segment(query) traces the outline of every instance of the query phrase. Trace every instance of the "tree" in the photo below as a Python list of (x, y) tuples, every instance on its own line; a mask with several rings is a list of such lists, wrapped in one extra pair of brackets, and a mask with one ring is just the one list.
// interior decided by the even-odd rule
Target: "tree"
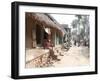
[(89, 25), (90, 27), (89, 22), (89, 16), (83, 15), (76, 15), (74, 16), (78, 19), (74, 19), (72, 22), (72, 24), (71, 24), (73, 29), (72, 34), (74, 36), (72, 36), (77, 43), (77, 40), (79, 44), (81, 41), (84, 41), (84, 44), (88, 43), (89, 45)]

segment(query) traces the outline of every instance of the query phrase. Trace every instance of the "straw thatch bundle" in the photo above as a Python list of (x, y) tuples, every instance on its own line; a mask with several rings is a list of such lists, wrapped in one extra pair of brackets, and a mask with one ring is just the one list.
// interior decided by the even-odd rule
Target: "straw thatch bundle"
[(29, 13), (25, 14), (29, 16), (27, 17), (31, 17), (33, 21), (33, 22), (38, 24), (42, 27), (47, 28), (52, 28), (59, 32), (61, 35), (64, 35), (66, 31), (64, 29), (60, 24), (53, 20), (52, 19), (50, 16), (42, 13)]

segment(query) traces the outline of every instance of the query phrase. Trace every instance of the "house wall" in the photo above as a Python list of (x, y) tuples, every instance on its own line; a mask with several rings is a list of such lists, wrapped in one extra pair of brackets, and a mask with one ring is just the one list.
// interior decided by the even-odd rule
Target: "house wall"
[(51, 29), (51, 39), (54, 46), (55, 46), (55, 30)]
[(58, 31), (54, 29), (51, 29), (51, 39), (54, 45), (55, 46), (63, 44), (62, 43), (62, 36), (61, 36), (59, 32), (58, 34)]
[(25, 42), (26, 44), (26, 48), (31, 48), (36, 47), (36, 34), (35, 36), (36, 32), (35, 24), (33, 22), (32, 18), (28, 17), (26, 13), (26, 36), (25, 34), (26, 38), (25, 36), (26, 40)]

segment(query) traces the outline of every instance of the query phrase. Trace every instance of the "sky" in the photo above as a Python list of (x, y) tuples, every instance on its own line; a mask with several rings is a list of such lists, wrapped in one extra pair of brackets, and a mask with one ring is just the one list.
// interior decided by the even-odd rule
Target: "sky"
[(75, 15), (69, 15), (65, 14), (67, 15), (63, 14), (50, 14), (58, 23), (63, 24), (68, 24), (70, 28), (70, 26), (71, 24), (74, 19), (76, 19)]

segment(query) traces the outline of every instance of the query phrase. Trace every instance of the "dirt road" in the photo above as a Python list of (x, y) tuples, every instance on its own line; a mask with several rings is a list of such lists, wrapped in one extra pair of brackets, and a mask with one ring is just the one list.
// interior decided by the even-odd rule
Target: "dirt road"
[(69, 51), (67, 52), (62, 51), (62, 54), (65, 56), (58, 56), (59, 60), (60, 59), (62, 60), (58, 62), (56, 62), (52, 65), (55, 67), (64, 67), (68, 66), (66, 67), (71, 66), (80, 66), (85, 65), (83, 66), (88, 65), (89, 65), (89, 48), (87, 47), (77, 47), (73, 46), (75, 47), (71, 47)]

